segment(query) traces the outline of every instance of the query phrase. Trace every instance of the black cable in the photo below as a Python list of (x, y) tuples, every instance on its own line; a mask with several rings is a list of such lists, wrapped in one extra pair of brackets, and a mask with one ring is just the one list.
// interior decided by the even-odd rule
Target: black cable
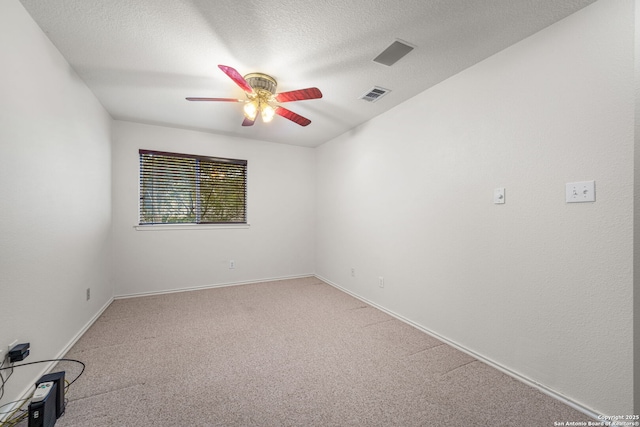
[(13, 401), (0, 405), (0, 415), (5, 414), (7, 414), (13, 411), (14, 410), (7, 412), (3, 412), (1, 409), (5, 407), (16, 403), (25, 402), (32, 398), (30, 397), (32, 396), (25, 398)]
[[(0, 371), (6, 369), (11, 369), (11, 371), (7, 377), (5, 378), (2, 374), (2, 372), (0, 372), (0, 379), (2, 383), (0, 387), (0, 401), (4, 395), (5, 391), (5, 385), (6, 383), (12, 375), (13, 373), (13, 364), (12, 362), (11, 366), (0, 370)], [(3, 361), (0, 365), (0, 368), (2, 368), (5, 363), (4, 359)]]
[(68, 384), (67, 388), (73, 384), (83, 373), (86, 367), (85, 363), (75, 359), (61, 358), (59, 359), (50, 359), (44, 360), (25, 363), (20, 364), (16, 365), (15, 364), (10, 367), (6, 367), (4, 368), (0, 367), (0, 371), (36, 364), (42, 363), (55, 362), (59, 362), (64, 361), (77, 363), (82, 365), (81, 372), (77, 375), (75, 379)]
[[(50, 359), (19, 364), (19, 365), (12, 364), (11, 366), (7, 367), (2, 367), (2, 364), (0, 364), (0, 378), (2, 378), (2, 392), (0, 395), (0, 399), (4, 394), (4, 385), (8, 379), (13, 373), (13, 369), (17, 367), (32, 365), (41, 363), (56, 362), (66, 361), (80, 364), (82, 368), (80, 372), (73, 381), (69, 382), (65, 387), (65, 391), (82, 375), (86, 367), (85, 363), (81, 361), (74, 359), (61, 358), (59, 359)], [(15, 401), (0, 405), (0, 410), (4, 407), (14, 403), (23, 402), (30, 398)], [(6, 379), (2, 376), (1, 372), (8, 369), (12, 370), (8, 377)], [(2, 414), (1, 410), (0, 414)]]
[[(4, 387), (7, 381), (14, 372), (14, 368), (19, 367), (43, 363), (56, 362), (71, 362), (80, 364), (82, 368), (79, 374), (69, 383), (65, 378), (65, 395), (69, 387), (82, 376), (86, 367), (85, 363), (79, 360), (64, 358), (58, 359), (50, 359), (24, 363), (17, 365), (13, 363), (8, 367), (3, 367), (4, 361), (0, 364), (0, 378), (2, 382), (1, 388), (0, 399), (4, 396)], [(0, 422), (0, 426), (14, 426), (27, 416), (27, 411), (21, 408), (31, 397), (10, 402), (0, 405), (0, 409), (1, 409), (9, 405), (22, 402), (19, 407), (9, 412), (4, 412), (0, 411), (0, 415), (10, 413), (12, 414), (9, 419)], [(2, 371), (11, 369), (11, 373), (5, 378), (2, 374)]]

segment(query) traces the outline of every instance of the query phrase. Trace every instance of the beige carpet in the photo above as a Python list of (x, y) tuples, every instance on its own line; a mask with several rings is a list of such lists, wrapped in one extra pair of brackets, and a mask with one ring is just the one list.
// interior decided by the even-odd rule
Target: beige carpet
[[(145, 297), (116, 300), (67, 354), (88, 364), (84, 375), (69, 389), (66, 415), (58, 420), (56, 427), (128, 426), (548, 426), (567, 421), (590, 421), (588, 417), (402, 322), (314, 278), (306, 278)], [(60, 365), (71, 380), (79, 369), (65, 362)]]

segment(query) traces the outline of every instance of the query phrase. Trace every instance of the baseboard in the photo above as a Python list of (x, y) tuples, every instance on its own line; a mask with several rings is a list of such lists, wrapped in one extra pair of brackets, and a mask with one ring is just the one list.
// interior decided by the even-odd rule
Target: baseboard
[(64, 357), (66, 354), (95, 322), (104, 312), (111, 304), (114, 300), (114, 297), (111, 297), (96, 313), (74, 337), (69, 341), (65, 347), (61, 350), (56, 358)]
[(309, 274), (286, 276), (271, 278), (249, 280), (245, 281), (230, 282), (183, 288), (179, 288), (157, 291), (153, 291), (137, 293), (115, 295), (115, 299), (123, 299), (148, 296), (160, 295), (183, 292), (202, 290), (224, 287), (245, 285), (270, 282), (283, 280), (296, 279), (308, 277), (315, 277), (314, 273), (309, 273)]
[(315, 277), (336, 288), (382, 311), (399, 320), (404, 322), (437, 339), (504, 373), (517, 380), (530, 386), (586, 415), (598, 421), (602, 421), (602, 415), (587, 407), (539, 383), (505, 367), (494, 361), (473, 351), (468, 349), (462, 345), (443, 336), (407, 318), (361, 296), (315, 273)]
[[(288, 276), (256, 280), (232, 282), (194, 287), (132, 294), (117, 295), (109, 300), (62, 349), (54, 359), (62, 358), (102, 314), (115, 299), (122, 299), (207, 289), (232, 286), (236, 286), (309, 277), (314, 277), (384, 312), (397, 319), (406, 323), (492, 367), (523, 383), (528, 385), (594, 419), (600, 421), (603, 416), (594, 411), (549, 388), (503, 366), (496, 362), (473, 351), (468, 349), (462, 345), (443, 336), (407, 318), (361, 296), (317, 274), (308, 274), (304, 275)], [(22, 401), (28, 399), (33, 391), (33, 385), (30, 385), (22, 393), (13, 406), (3, 410), (4, 414), (0, 414), (0, 422), (4, 421)], [(57, 362), (49, 362), (31, 382), (33, 384), (43, 375), (49, 372)]]
[[(21, 406), (22, 403), (30, 398), (34, 390), (34, 386), (37, 380), (41, 378), (44, 374), (49, 373), (58, 362), (52, 361), (53, 362), (43, 363), (43, 367), (39, 374), (35, 376), (29, 384), (14, 402), (13, 405), (6, 405), (3, 409), (3, 413), (0, 414), (0, 422), (4, 422), (13, 412), (17, 407)], [(81, 329), (59, 352), (52, 360), (63, 358), (66, 354), (73, 346), (103, 313), (115, 299), (112, 296)]]

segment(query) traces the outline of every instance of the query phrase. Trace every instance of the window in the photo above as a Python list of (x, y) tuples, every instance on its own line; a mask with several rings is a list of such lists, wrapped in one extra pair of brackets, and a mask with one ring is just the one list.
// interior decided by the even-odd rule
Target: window
[(140, 172), (140, 203), (139, 208), (140, 216), (139, 225), (184, 223), (203, 224), (246, 224), (246, 192), (247, 160), (240, 160), (208, 157), (143, 150), (139, 150)]

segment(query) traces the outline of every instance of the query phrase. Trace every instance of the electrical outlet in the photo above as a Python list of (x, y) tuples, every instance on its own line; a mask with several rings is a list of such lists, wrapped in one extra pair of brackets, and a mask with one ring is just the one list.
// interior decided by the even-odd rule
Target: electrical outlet
[(86, 291), (86, 300), (89, 301), (91, 297), (90, 292), (90, 288), (87, 288)]
[(351, 277), (355, 277), (356, 273), (355, 272), (355, 268), (351, 268)]
[(380, 288), (384, 288), (384, 278), (381, 276), (379, 276), (379, 286)]
[(9, 351), (18, 344), (18, 340), (14, 340), (11, 344), (9, 344), (7, 348), (8, 348), (7, 353), (7, 355)]
[(234, 260), (230, 260), (229, 263), (229, 269), (235, 269), (235, 262)]

